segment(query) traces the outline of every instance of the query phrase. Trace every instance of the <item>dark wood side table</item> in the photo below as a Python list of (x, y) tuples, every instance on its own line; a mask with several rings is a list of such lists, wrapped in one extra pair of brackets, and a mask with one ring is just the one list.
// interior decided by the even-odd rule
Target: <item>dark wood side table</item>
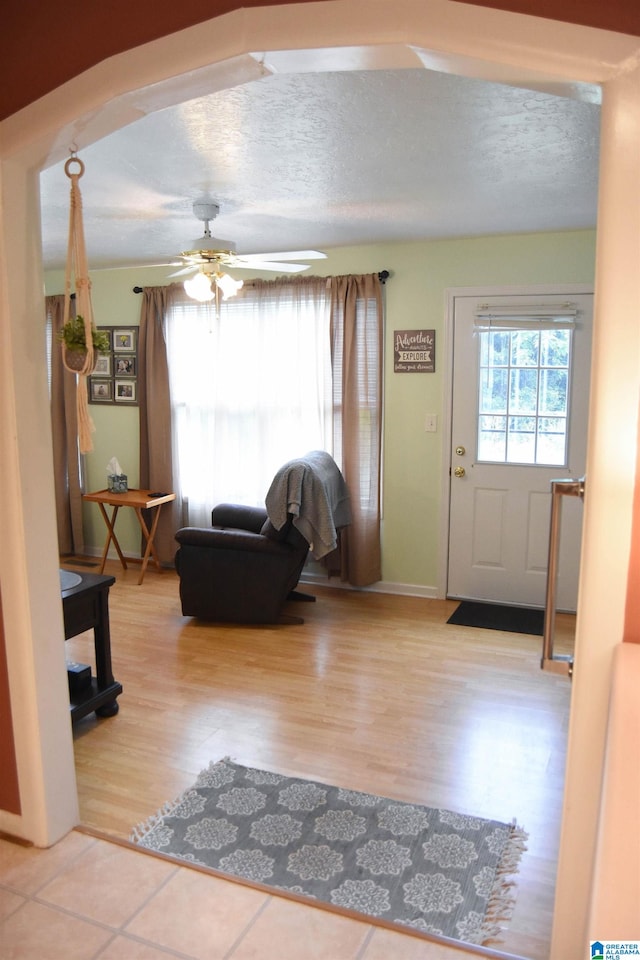
[(60, 570), (61, 592), (63, 611), (65, 640), (91, 629), (94, 633), (96, 675), (91, 677), (90, 684), (79, 692), (70, 695), (70, 708), (72, 723), (93, 712), (99, 716), (108, 717), (115, 715), (119, 708), (116, 698), (122, 691), (122, 685), (114, 679), (112, 671), (108, 600), (109, 589), (115, 582), (115, 577)]

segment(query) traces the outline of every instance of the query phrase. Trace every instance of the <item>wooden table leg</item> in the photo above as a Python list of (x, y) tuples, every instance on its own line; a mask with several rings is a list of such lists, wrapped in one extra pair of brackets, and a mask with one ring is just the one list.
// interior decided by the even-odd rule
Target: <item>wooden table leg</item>
[(138, 517), (141, 529), (146, 541), (146, 546), (142, 561), (141, 571), (138, 584), (142, 584), (148, 563), (151, 554), (159, 570), (161, 566), (157, 553), (155, 549), (154, 540), (158, 524), (162, 504), (159, 504), (155, 509), (151, 530), (148, 529), (143, 516), (141, 508), (136, 508), (135, 511)]
[(110, 519), (103, 503), (99, 502), (99, 506), (108, 531), (102, 557), (100, 572), (103, 575), (110, 543), (113, 542), (123, 568), (127, 570), (127, 563), (121, 549), (115, 533), (115, 523), (119, 509), (119, 505), (115, 505)]

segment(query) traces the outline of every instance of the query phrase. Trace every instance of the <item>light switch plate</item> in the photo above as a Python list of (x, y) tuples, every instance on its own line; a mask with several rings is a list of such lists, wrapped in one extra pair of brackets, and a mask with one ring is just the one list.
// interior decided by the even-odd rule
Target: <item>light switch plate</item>
[(437, 432), (437, 414), (426, 414), (425, 419), (425, 432)]

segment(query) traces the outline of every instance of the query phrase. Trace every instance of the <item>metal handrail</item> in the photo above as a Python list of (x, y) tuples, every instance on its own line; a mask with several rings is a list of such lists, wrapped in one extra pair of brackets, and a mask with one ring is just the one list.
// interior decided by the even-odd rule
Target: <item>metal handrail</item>
[(562, 496), (571, 496), (584, 499), (585, 477), (578, 479), (561, 479), (551, 481), (552, 496), (546, 596), (541, 669), (565, 675), (571, 677), (573, 672), (573, 658), (567, 655), (553, 656), (553, 641), (555, 625), (555, 615), (559, 538)]

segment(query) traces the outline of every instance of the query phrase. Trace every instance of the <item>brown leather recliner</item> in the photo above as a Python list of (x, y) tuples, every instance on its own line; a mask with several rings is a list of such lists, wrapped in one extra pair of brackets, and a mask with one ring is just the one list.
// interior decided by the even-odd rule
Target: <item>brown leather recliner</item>
[[(175, 534), (180, 545), (174, 561), (180, 578), (180, 595), (183, 615), (209, 621), (249, 623), (302, 623), (302, 618), (283, 614), (282, 608), (296, 587), (309, 551), (309, 544), (293, 525), (291, 515), (280, 530), (276, 530), (269, 520), (265, 509), (233, 504), (220, 504), (212, 510), (212, 528), (184, 527)], [(290, 599), (314, 599), (311, 595), (297, 594)]]

